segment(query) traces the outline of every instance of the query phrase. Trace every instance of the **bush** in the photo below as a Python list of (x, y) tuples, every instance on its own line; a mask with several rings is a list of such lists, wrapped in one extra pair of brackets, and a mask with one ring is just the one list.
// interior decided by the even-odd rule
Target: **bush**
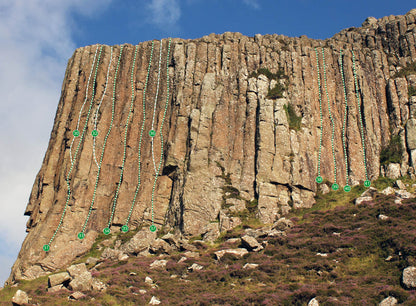
[(408, 88), (408, 94), (409, 98), (413, 96), (416, 96), (416, 87), (412, 86), (409, 85)]
[(301, 122), (302, 118), (301, 116), (297, 116), (295, 111), (292, 105), (290, 104), (286, 105), (284, 105), (284, 109), (285, 109), (289, 124), (289, 128), (292, 129), (299, 131), (301, 127)]
[(404, 67), (398, 72), (394, 75), (394, 78), (400, 77), (404, 77), (409, 75), (416, 74), (416, 61), (411, 63), (405, 67)]
[(277, 83), (274, 88), (270, 89), (269, 90), (267, 95), (266, 98), (271, 99), (275, 99), (282, 98), (283, 96), (283, 92), (285, 91), (285, 87), (282, 84), (278, 83)]
[(284, 72), (284, 70), (280, 68), (277, 72), (278, 73), (273, 73), (267, 68), (259, 68), (257, 71), (253, 72), (249, 75), (249, 78), (255, 77), (256, 78), (260, 75), (262, 74), (266, 76), (269, 80), (274, 80), (278, 81), (278, 80), (283, 78), (287, 79), (288, 77)]
[(390, 142), (387, 147), (386, 147), (381, 150), (380, 157), (380, 164), (382, 165), (386, 165), (390, 163), (401, 163), (402, 159), (403, 149), (400, 136), (399, 135), (395, 135), (391, 137)]

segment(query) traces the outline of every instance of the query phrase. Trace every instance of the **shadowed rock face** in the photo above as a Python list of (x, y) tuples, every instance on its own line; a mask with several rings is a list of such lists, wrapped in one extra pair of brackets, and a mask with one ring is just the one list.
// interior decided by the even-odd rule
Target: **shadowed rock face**
[[(167, 74), (169, 74), (169, 95), (163, 129), (163, 153), (160, 172), (154, 190), (154, 222), (158, 227), (175, 228), (186, 236), (219, 231), (218, 218), (224, 214), (224, 199), (231, 188), (239, 201), (258, 199), (257, 215), (264, 223), (272, 223), (293, 208), (308, 207), (314, 205), (320, 136), (320, 117), (317, 61), (314, 48), (318, 47), (322, 92), (323, 138), (322, 142), (321, 175), (330, 182), (335, 182), (331, 140), (331, 127), (324, 84), (321, 46), (324, 50), (328, 95), (334, 121), (334, 148), (338, 182), (342, 188), (346, 183), (346, 170), (342, 140), (342, 130), (345, 108), (339, 56), (342, 48), (348, 110), (345, 136), (350, 185), (365, 181), (365, 172), (351, 50), (355, 52), (358, 87), (363, 121), (368, 178), (372, 180), (380, 175), (379, 156), (382, 148), (388, 144), (392, 134), (400, 134), (404, 148), (400, 170), (403, 175), (416, 163), (415, 127), (416, 113), (416, 98), (408, 98), (408, 86), (416, 86), (416, 75), (393, 78), (401, 68), (416, 60), (416, 9), (403, 16), (390, 16), (377, 20), (369, 18), (362, 27), (344, 30), (326, 41), (271, 35), (247, 37), (239, 33), (212, 34), (196, 40), (172, 39), (168, 60), (168, 41), (163, 39), (160, 81), (154, 123), (154, 152), (156, 168), (161, 157), (161, 138), (159, 134), (167, 95)], [(97, 45), (77, 49), (68, 64), (49, 144), (41, 169), (36, 178), (25, 214), (31, 217), (26, 225), (28, 233), (9, 280), (35, 278), (65, 266), (78, 256), (89, 250), (98, 234), (107, 226), (120, 177), (124, 152), (124, 134), (128, 116), (124, 172), (119, 190), (112, 226), (113, 231), (125, 223), (137, 187), (139, 142), (144, 115), (142, 104), (152, 42), (138, 44), (133, 83), (134, 97), (132, 111), (129, 117), (130, 103), (132, 98), (131, 77), (135, 46), (124, 45), (115, 86), (114, 118), (112, 122), (112, 99), (117, 62), (121, 46), (114, 46), (107, 89), (98, 113), (96, 145), (96, 157), (99, 162), (106, 133), (113, 122), (104, 153), (93, 206), (83, 241), (77, 238), (87, 217), (93, 196), (98, 169), (94, 161), (92, 132), (94, 128), (93, 118), (105, 89), (107, 69), (110, 62), (110, 46), (103, 46), (94, 87), (91, 80), (85, 105), (87, 84)], [(141, 146), (141, 184), (129, 227), (150, 226), (152, 217), (151, 202), (155, 174), (150, 136), (157, 85), (160, 42), (155, 40), (145, 100), (146, 117)], [(41, 247), (49, 242), (60, 221), (68, 193), (66, 177), (71, 167), (70, 148), (80, 112), (80, 132), (86, 120), (93, 87), (95, 92), (89, 121), (70, 176), (71, 195), (65, 215), (48, 254)], [(301, 119), (301, 129), (290, 129), (286, 109), (288, 104)], [(263, 74), (252, 76), (260, 68), (268, 68), (273, 74), (281, 70), (289, 77), (273, 81)], [(268, 99), (268, 92), (279, 82), (287, 88), (280, 99)], [(72, 157), (77, 146), (78, 137), (72, 149)]]

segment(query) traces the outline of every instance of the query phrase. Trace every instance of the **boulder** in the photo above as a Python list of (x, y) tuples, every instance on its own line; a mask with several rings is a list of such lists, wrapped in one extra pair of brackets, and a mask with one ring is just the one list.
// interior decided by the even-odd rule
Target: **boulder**
[(89, 257), (86, 261), (86, 265), (90, 265), (95, 266), (99, 261), (99, 259), (94, 257)]
[(133, 236), (133, 238), (120, 247), (120, 251), (127, 254), (133, 254), (135, 255), (149, 248), (150, 246), (156, 238), (156, 232), (152, 232), (146, 228), (141, 230)]
[(254, 251), (256, 252), (262, 250), (263, 248), (259, 242), (253, 237), (246, 235), (241, 238), (241, 239), (243, 246), (249, 250), (250, 251)]
[(190, 271), (190, 272), (202, 270), (204, 268), (203, 266), (196, 263), (193, 263), (189, 268), (188, 266), (188, 271)]
[(258, 267), (259, 266), (258, 264), (250, 263), (246, 263), (243, 267), (243, 269), (253, 269)]
[(374, 197), (376, 195), (377, 191), (377, 189), (373, 187), (370, 187), (362, 193), (360, 197)]
[(220, 260), (225, 254), (229, 254), (233, 255), (237, 257), (242, 257), (248, 253), (247, 249), (243, 248), (239, 248), (237, 249), (227, 249), (218, 251), (213, 254), (215, 254), (217, 259)]
[(29, 298), (26, 292), (23, 291), (19, 289), (12, 298), (12, 303), (15, 305), (21, 305), (29, 303)]
[(379, 306), (392, 306), (397, 305), (398, 301), (397, 299), (391, 296), (388, 297), (382, 300), (379, 304)]
[(88, 272), (88, 270), (85, 264), (86, 263), (79, 263), (81, 264), (71, 265), (71, 266), (67, 268), (67, 271), (72, 278), (74, 278), (86, 272)]
[(378, 219), (381, 220), (383, 220), (384, 221), (389, 219), (389, 217), (385, 215), (381, 214), (379, 216), (378, 214)]
[(395, 193), (395, 189), (389, 186), (390, 187), (388, 187), (381, 191), (382, 194), (387, 195), (391, 195)]
[[(152, 243), (150, 247), (150, 251), (154, 253), (158, 253), (159, 252), (169, 254), (174, 250), (174, 247), (164, 240), (159, 238), (156, 238)], [(176, 246), (175, 247), (176, 249)]]
[(48, 287), (54, 287), (70, 280), (71, 278), (68, 272), (61, 272), (63, 273), (54, 274), (49, 276), (48, 279)]
[(415, 196), (411, 193), (405, 190), (396, 190), (395, 195), (400, 198), (403, 199), (415, 198), (413, 197)]
[(365, 196), (367, 197), (360, 197), (356, 199), (355, 200), (355, 204), (358, 205), (359, 205), (365, 202), (369, 202), (373, 200), (373, 198), (369, 196)]
[(409, 266), (403, 270), (402, 278), (402, 282), (404, 286), (408, 289), (412, 289), (416, 288), (416, 267), (412, 266)]
[(161, 302), (157, 297), (153, 296), (152, 295), (151, 301), (150, 299), (149, 305), (157, 305), (161, 304)]
[(294, 225), (294, 223), (290, 220), (286, 218), (282, 217), (284, 218), (281, 218), (273, 224), (272, 229), (276, 229), (282, 231), (284, 231), (288, 229), (293, 227)]
[(146, 275), (145, 282), (145, 283), (149, 284), (153, 284), (154, 283), (152, 279), (153, 278), (151, 278), (147, 276)]
[(400, 180), (396, 180), (394, 185), (400, 189), (405, 190), (406, 188), (405, 184)]
[(401, 175), (401, 167), (399, 163), (391, 163), (387, 166), (386, 175), (387, 177), (391, 179), (396, 179), (400, 177)]
[(76, 300), (78, 300), (86, 297), (86, 295), (84, 293), (77, 291), (73, 293), (69, 296), (69, 299)]
[(156, 260), (152, 263), (150, 264), (150, 268), (153, 269), (161, 268), (165, 268), (168, 261), (163, 259), (161, 260)]
[(69, 284), (69, 289), (75, 291), (87, 291), (91, 290), (93, 281), (91, 273), (87, 271), (75, 277)]
[(93, 291), (96, 291), (101, 292), (106, 290), (107, 289), (107, 285), (97, 279), (93, 278), (92, 282), (92, 286), (91, 286)]
[(331, 190), (328, 186), (328, 185), (324, 183), (319, 185), (319, 189), (323, 195), (328, 194)]
[(58, 284), (60, 285), (57, 285), (53, 287), (48, 288), (47, 291), (47, 292), (51, 293), (60, 291), (61, 290), (68, 291), (69, 293), (69, 291), (66, 287), (65, 288), (63, 284)]
[(316, 300), (316, 296), (315, 298), (311, 299), (308, 304), (308, 306), (319, 306), (319, 303), (317, 299)]

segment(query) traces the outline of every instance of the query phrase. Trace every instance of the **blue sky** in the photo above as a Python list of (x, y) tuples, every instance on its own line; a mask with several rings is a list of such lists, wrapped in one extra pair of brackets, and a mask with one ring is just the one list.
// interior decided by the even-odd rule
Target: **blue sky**
[(324, 39), (332, 36), (342, 29), (354, 26), (358, 28), (369, 15), (378, 18), (388, 15), (404, 14), (416, 6), (413, 0), (360, 0), (341, 1), (325, 0), (109, 0), (0, 0), (0, 197), (0, 287), (9, 275), (11, 266), (16, 258), (25, 234), (26, 219), (23, 215), (35, 177), (40, 168), (47, 147), (67, 62), (75, 48), (98, 43), (107, 44), (137, 43), (148, 40), (169, 37), (196, 38), (213, 33), (222, 33), (228, 31), (240, 32), (249, 36), (256, 34), (283, 34), (289, 36), (306, 35), (311, 38)]

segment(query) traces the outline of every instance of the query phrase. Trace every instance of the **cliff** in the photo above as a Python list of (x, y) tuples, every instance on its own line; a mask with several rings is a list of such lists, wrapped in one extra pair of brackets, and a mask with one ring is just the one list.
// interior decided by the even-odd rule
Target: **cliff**
[[(174, 230), (186, 237), (199, 235), (208, 240), (241, 223), (240, 213), (250, 207), (264, 223), (271, 223), (294, 208), (312, 207), (318, 186), (316, 180), (318, 176), (343, 188), (373, 180), (382, 175), (396, 177), (413, 173), (416, 162), (416, 96), (416, 72), (413, 64), (416, 60), (416, 9), (403, 16), (391, 16), (380, 19), (368, 18), (360, 28), (347, 29), (324, 41), (305, 38), (291, 38), (276, 34), (247, 37), (239, 33), (212, 34), (195, 40), (174, 39), (119, 46), (94, 45), (77, 49), (68, 64), (48, 148), (41, 168), (36, 178), (25, 214), (30, 216), (27, 226), (27, 235), (8, 282), (20, 279), (32, 279), (64, 267), (89, 250), (100, 232), (108, 228), (111, 232), (153, 226), (158, 230)], [(389, 151), (396, 140), (400, 149), (398, 157)]]

